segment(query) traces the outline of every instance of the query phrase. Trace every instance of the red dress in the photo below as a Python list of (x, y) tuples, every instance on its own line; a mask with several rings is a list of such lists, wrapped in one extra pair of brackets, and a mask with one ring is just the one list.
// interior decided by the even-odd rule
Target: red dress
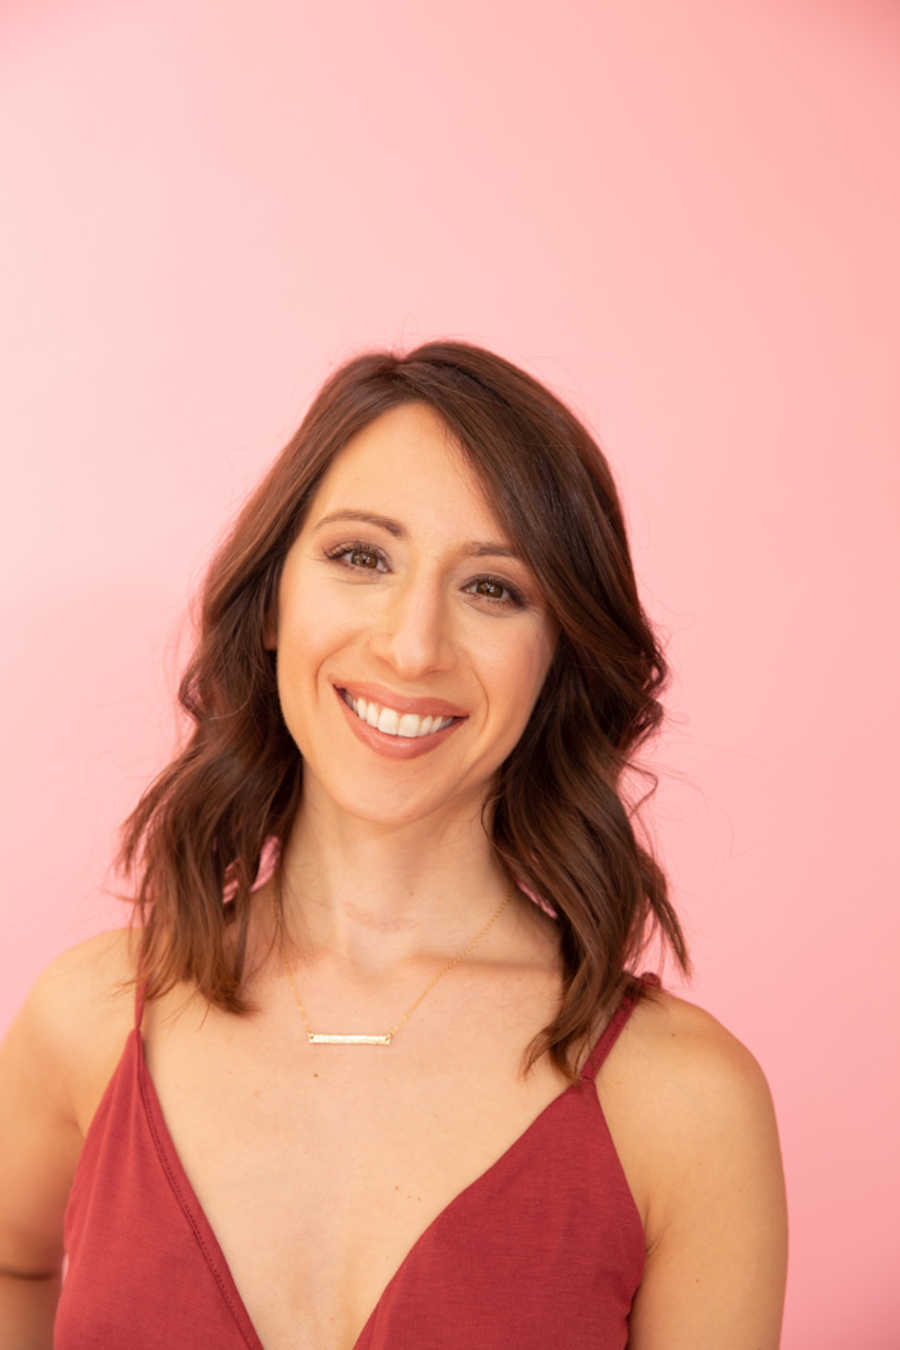
[[(576, 1080), (549, 1103), (506, 1151), (444, 1208), (417, 1239), (382, 1292), (353, 1350), (542, 1350), (555, 1343), (569, 1350), (624, 1350), (628, 1336), (628, 1314), (644, 1270), (645, 1240), (641, 1220), (617, 1155), (596, 1092), (594, 1077), (634, 1006), (634, 995), (626, 993)], [(64, 1218), (68, 1263), (56, 1318), (53, 1350), (263, 1350), (214, 1234), (176, 1154), (145, 1060), (140, 1030), (142, 999), (138, 994), (134, 1027), (86, 1135)], [(659, 976), (645, 972), (640, 979), (659, 985)]]

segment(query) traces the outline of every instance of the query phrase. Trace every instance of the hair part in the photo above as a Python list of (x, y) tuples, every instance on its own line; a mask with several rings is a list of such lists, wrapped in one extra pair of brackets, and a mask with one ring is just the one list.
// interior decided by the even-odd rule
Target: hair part
[[(570, 1080), (576, 1076), (569, 1058), (607, 1018), (626, 989), (652, 999), (652, 986), (637, 982), (632, 972), (655, 932), (670, 946), (683, 973), (691, 975), (691, 962), (662, 868), (635, 835), (633, 816), (658, 785), (657, 775), (638, 766), (634, 753), (659, 729), (669, 672), (659, 641), (640, 604), (620, 502), (609, 464), (586, 428), (559, 399), (529, 374), (485, 348), (439, 339), (400, 356), (388, 351), (367, 352), (344, 363), (322, 386), (297, 430), (246, 502), (211, 560), (199, 593), (199, 636), (179, 684), (177, 701), (193, 725), (185, 745), (149, 786), (121, 828), (115, 867), (135, 879), (130, 923), (141, 922), (137, 975), (150, 999), (187, 980), (211, 1003), (238, 1016), (253, 1010), (243, 991), (251, 901), (265, 845), (285, 844), (302, 794), (303, 759), (282, 718), (273, 653), (265, 643), (286, 555), (304, 523), (315, 489), (345, 444), (379, 415), (403, 403), (425, 402), (439, 414), (485, 491), (499, 520), (535, 577), (559, 629), (555, 654), (524, 733), (499, 769), (482, 811), (482, 825), (508, 874), (530, 894), (550, 899), (560, 926), (565, 985), (557, 1015), (525, 1048), (524, 1073), (545, 1053)], [(651, 779), (652, 786), (635, 805), (626, 801), (624, 779), (629, 770)]]

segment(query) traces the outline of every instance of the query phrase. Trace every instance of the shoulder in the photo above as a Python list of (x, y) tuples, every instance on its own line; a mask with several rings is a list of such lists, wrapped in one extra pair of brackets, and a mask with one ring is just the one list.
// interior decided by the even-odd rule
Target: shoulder
[(106, 1016), (130, 996), (133, 1000), (133, 979), (136, 967), (137, 936), (125, 927), (101, 932), (64, 951), (51, 960), (38, 975), (25, 1002), (36, 1021), (61, 1032), (79, 1016), (92, 1020)]
[(133, 1021), (137, 934), (125, 928), (104, 931), (70, 948), (53, 958), (38, 974), (8, 1034), (8, 1039), (34, 1062), (58, 1088), (61, 1098), (79, 1123), (95, 1096), (96, 1083), (109, 1077)]
[(641, 999), (625, 1027), (628, 1032), (628, 1078), (632, 1094), (640, 1097), (641, 1113), (655, 1139), (659, 1161), (654, 1179), (658, 1210), (664, 1206), (671, 1218), (689, 1168), (718, 1151), (733, 1154), (736, 1131), (743, 1140), (753, 1139), (772, 1145), (775, 1125), (774, 1104), (764, 1070), (749, 1048), (708, 1010), (663, 990), (655, 990), (651, 999)]
[(130, 1019), (122, 982), (131, 976), (131, 940), (126, 932), (104, 933), (67, 951), (50, 962), (38, 976), (0, 1043), (0, 1251), (0, 1268), (32, 1277), (56, 1276), (61, 1267), (64, 1214), (91, 1110), (103, 1089), (103, 1075), (109, 1076)]
[(761, 1067), (749, 1049), (709, 1011), (662, 988), (651, 987), (649, 997), (641, 997), (627, 1024), (635, 1053), (651, 1062), (658, 1073), (669, 1068), (672, 1077), (663, 1074), (662, 1087), (668, 1083), (674, 1091), (685, 1074), (708, 1074), (714, 1078), (718, 1074), (744, 1076), (757, 1082), (764, 1081)]
[(709, 1011), (660, 989), (638, 1004), (629, 1019), (627, 1049), (618, 1070), (646, 1160), (647, 1214), (647, 1263), (634, 1311), (632, 1333), (635, 1350), (656, 1350), (657, 1346), (721, 1343), (744, 1319), (748, 1328), (746, 1341), (731, 1340), (730, 1345), (777, 1346), (787, 1262), (787, 1210), (781, 1154), (774, 1104), (765, 1072), (752, 1052)]
[(735, 1093), (746, 1101), (771, 1100), (765, 1075), (758, 1061), (746, 1045), (706, 1009), (661, 989), (655, 989), (650, 999), (642, 999), (632, 1015), (634, 1024), (632, 1036), (637, 1051), (653, 1069), (654, 1091), (680, 1114), (696, 1115), (718, 1103), (735, 1100)]

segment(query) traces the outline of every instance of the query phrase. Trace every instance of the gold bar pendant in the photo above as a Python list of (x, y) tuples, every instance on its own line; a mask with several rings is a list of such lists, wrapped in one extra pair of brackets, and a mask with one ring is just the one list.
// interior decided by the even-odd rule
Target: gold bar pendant
[(324, 1034), (308, 1032), (308, 1039), (310, 1043), (334, 1044), (360, 1044), (389, 1045), (391, 1041), (391, 1032), (381, 1035), (351, 1034)]

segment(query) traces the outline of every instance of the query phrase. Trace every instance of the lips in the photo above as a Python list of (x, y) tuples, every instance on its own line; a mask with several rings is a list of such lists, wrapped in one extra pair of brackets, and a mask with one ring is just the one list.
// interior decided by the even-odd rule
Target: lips
[[(374, 722), (370, 721), (372, 710), (377, 706), (373, 703), (368, 703), (368, 717), (360, 706), (360, 701), (354, 699), (348, 692), (335, 689), (341, 699), (353, 712), (358, 718), (369, 726), (375, 726), (381, 731), (380, 716)], [(428, 714), (425, 719), (417, 718), (420, 728), (424, 721), (430, 721), (433, 729), (424, 736), (435, 735), (437, 731), (462, 720), (458, 718), (444, 717), (432, 717)], [(399, 716), (395, 713), (394, 717), (400, 722), (413, 715), (407, 714)], [(420, 739), (423, 737), (417, 734), (413, 739)], [(385, 729), (384, 734), (392, 734)], [(399, 728), (393, 734), (399, 734)], [(388, 714), (393, 711), (387, 708)], [(364, 699), (361, 706), (365, 707)], [(403, 737), (408, 739), (412, 737)]]
[(339, 686), (335, 685), (335, 693), (341, 712), (356, 738), (381, 756), (393, 760), (412, 760), (435, 752), (449, 738), (455, 734), (465, 719), (461, 717), (451, 718), (442, 729), (417, 737), (405, 737), (389, 734), (361, 719), (348, 703), (349, 695), (341, 694)]
[(346, 691), (356, 698), (364, 698), (368, 702), (373, 702), (383, 707), (391, 708), (400, 714), (409, 713), (416, 714), (423, 717), (428, 715), (445, 717), (464, 718), (468, 716), (464, 709), (446, 700), (432, 697), (413, 697), (399, 694), (374, 682), (334, 682), (334, 686), (339, 692)]

